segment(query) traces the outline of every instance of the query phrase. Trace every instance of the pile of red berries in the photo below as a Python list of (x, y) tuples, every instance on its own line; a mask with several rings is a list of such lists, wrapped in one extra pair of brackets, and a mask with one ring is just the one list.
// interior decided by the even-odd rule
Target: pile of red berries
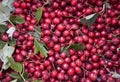
[[(15, 8), (14, 12), (13, 13), (14, 15), (23, 17), (26, 21), (22, 24), (17, 24), (17, 31), (14, 32), (13, 37), (17, 39), (17, 42), (15, 47), (15, 51), (13, 55), (15, 61), (24, 63), (24, 70), (29, 73), (28, 74), (30, 79), (31, 77), (31, 81), (34, 80), (40, 79), (44, 82), (120, 82), (120, 76), (116, 78), (112, 76), (111, 72), (115, 72), (120, 75), (120, 21), (118, 18), (120, 15), (120, 1), (118, 0), (106, 0), (110, 5), (110, 8), (103, 9), (104, 0), (48, 0), (49, 2), (48, 4), (44, 4), (48, 1), (40, 0), (16, 0), (13, 4)], [(47, 57), (43, 57), (41, 53), (38, 53), (36, 56), (34, 53), (34, 36), (30, 33), (34, 31), (34, 28), (37, 23), (37, 21), (34, 16), (34, 12), (40, 7), (43, 7), (43, 14), (39, 24), (41, 27), (41, 37), (38, 39), (42, 41), (47, 45), (48, 55)], [(93, 25), (90, 27), (87, 26), (87, 24), (82, 24), (80, 19), (94, 13), (98, 13), (100, 14)], [(69, 49), (68, 54), (69, 52), (69, 57), (66, 52), (61, 52), (61, 49), (64, 48), (70, 44), (77, 44), (75, 43), (79, 43), (84, 45), (86, 49), (77, 51), (74, 49)], [(13, 79), (8, 75), (11, 71), (11, 69), (6, 70), (8, 71), (4, 71), (0, 73), (0, 78), (1, 82), (9, 82)], [(7, 35), (3, 35), (2, 38), (3, 41), (7, 41), (9, 39)], [(2, 62), (1, 61), (0, 64), (0, 68), (2, 64)], [(7, 25), (10, 26), (10, 24)]]

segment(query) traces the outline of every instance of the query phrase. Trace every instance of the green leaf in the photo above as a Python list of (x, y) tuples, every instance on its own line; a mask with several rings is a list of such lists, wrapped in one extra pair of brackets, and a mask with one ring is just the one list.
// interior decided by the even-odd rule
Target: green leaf
[(81, 20), (82, 23), (87, 23), (88, 27), (92, 26), (96, 20), (98, 16), (98, 13), (94, 13), (94, 14), (89, 15), (82, 19)]
[(20, 63), (16, 63), (15, 67), (16, 65), (16, 69), (15, 70), (20, 73), (21, 73), (23, 69), (23, 65)]
[(39, 7), (35, 13), (35, 17), (38, 22), (39, 22), (42, 16), (43, 11), (42, 7)]
[(86, 49), (85, 48), (85, 46), (81, 44), (77, 43), (79, 44), (70, 44), (70, 45), (66, 47), (61, 49), (61, 52), (64, 52), (68, 55), (66, 56), (70, 56), (69, 52), (67, 51), (70, 49), (75, 49), (77, 51)]
[(6, 42), (2, 41), (0, 41), (0, 49), (1, 49), (5, 46)]
[(4, 34), (7, 30), (8, 29), (7, 26), (6, 26), (2, 24), (0, 24), (0, 32)]
[(15, 24), (21, 24), (25, 22), (25, 19), (20, 16), (16, 16), (12, 15), (10, 17), (10, 21)]
[(10, 66), (8, 61), (7, 57), (11, 57), (14, 52), (15, 48), (11, 46), (7, 46), (9, 45), (7, 44), (3, 47), (4, 48), (0, 50), (0, 58), (3, 63), (2, 68), (3, 69), (5, 70)]
[(13, 39), (9, 41), (9, 45), (11, 46), (15, 46), (16, 44), (16, 39)]
[(32, 81), (35, 82), (44, 82), (41, 80), (34, 80), (36, 81)]
[(0, 24), (6, 21), (8, 21), (10, 14), (10, 8), (8, 6), (4, 6), (1, 2), (0, 5)]
[(10, 64), (11, 69), (13, 69), (14, 70), (16, 66), (15, 67), (15, 62), (13, 58), (11, 57), (7, 57)]
[(16, 16), (12, 15), (11, 14), (9, 20), (13, 23), (15, 24), (15, 20)]
[(15, 62), (13, 58), (12, 57), (8, 57), (8, 60), (10, 64), (11, 69), (12, 69), (17, 72), (21, 73), (23, 69), (23, 65), (21, 63)]
[(13, 78), (18, 79), (22, 77), (17, 73), (12, 73), (9, 75)]
[(85, 48), (85, 46), (81, 44), (77, 43), (79, 44), (71, 44), (69, 48), (67, 49), (71, 49), (71, 48), (76, 50), (77, 51), (86, 49)]
[(25, 22), (25, 19), (20, 16), (17, 16), (15, 19), (15, 23), (17, 24), (21, 24)]
[(40, 42), (39, 43), (37, 39), (34, 39), (34, 45), (35, 47), (34, 52), (36, 55), (39, 51), (44, 57), (47, 57), (47, 54), (48, 52), (44, 46), (44, 44)]
[(68, 55), (66, 56), (70, 56), (70, 55), (68, 51), (69, 46), (68, 46), (64, 48), (62, 46), (61, 52), (64, 52)]

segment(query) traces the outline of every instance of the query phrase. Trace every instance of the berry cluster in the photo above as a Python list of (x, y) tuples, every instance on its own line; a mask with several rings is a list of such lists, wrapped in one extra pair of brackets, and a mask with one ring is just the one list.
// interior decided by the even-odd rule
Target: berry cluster
[[(13, 56), (17, 62), (23, 62), (24, 64), (24, 70), (28, 73), (30, 79), (31, 77), (31, 81), (35, 80), (40, 79), (44, 82), (120, 82), (120, 77), (119, 78), (115, 78), (111, 72), (115, 72), (118, 74), (120, 74), (120, 21), (118, 17), (119, 17), (120, 13), (120, 1), (118, 0), (45, 0), (47, 1), (41, 0), (16, 0), (13, 4), (15, 8), (14, 15), (23, 17), (26, 21), (22, 24), (16, 24), (17, 30), (18, 31), (14, 32), (13, 37), (17, 39), (17, 42), (15, 47), (15, 51), (13, 55)], [(38, 40), (44, 42), (48, 48), (47, 47), (48, 52), (48, 56), (44, 58), (40, 52), (36, 56), (34, 53), (34, 36), (30, 33), (35, 31), (34, 30), (36, 24), (40, 24), (39, 25), (41, 28), (41, 36)], [(93, 13), (99, 13), (98, 17), (95, 22), (92, 26), (88, 28), (87, 24), (83, 24), (81, 23), (81, 19)], [(61, 49), (71, 44), (76, 44), (78, 43), (82, 44), (86, 47), (84, 48), (86, 49), (77, 51), (74, 49), (70, 49), (68, 50), (68, 54), (65, 52), (61, 52)], [(9, 72), (11, 72), (11, 69), (6, 70), (8, 71), (4, 71), (0, 73), (0, 80), (3, 82), (9, 82), (13, 79), (9, 76)], [(43, 14), (41, 20), (37, 23), (37, 20), (35, 19), (34, 12), (40, 7), (44, 8), (43, 9)], [(2, 40), (6, 42), (9, 38), (6, 34), (2, 36)], [(110, 8), (104, 8), (104, 6), (103, 6), (106, 1), (107, 5), (109, 3)], [(1, 61), (0, 64), (0, 68), (2, 64), (2, 62)], [(7, 27), (11, 26), (9, 23)]]

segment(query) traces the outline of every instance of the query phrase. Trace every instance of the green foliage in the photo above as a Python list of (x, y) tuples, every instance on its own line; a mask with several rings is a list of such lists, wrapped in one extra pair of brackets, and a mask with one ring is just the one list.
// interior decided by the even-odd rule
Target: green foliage
[(8, 29), (6, 25), (0, 24), (0, 33), (4, 34), (7, 30)]
[(25, 22), (25, 19), (20, 16), (16, 16), (12, 15), (10, 17), (10, 21), (14, 24), (21, 24)]
[(61, 52), (66, 52), (67, 56), (69, 56), (69, 54), (68, 50), (71, 49), (75, 49), (77, 51), (86, 49), (85, 48), (85, 46), (81, 44), (77, 43), (79, 44), (71, 44), (68, 46), (62, 49)]
[(85, 46), (81, 44), (77, 43), (79, 44), (71, 44), (68, 49), (72, 49), (71, 48), (76, 50), (77, 51), (86, 49), (85, 48)]
[(21, 73), (23, 69), (23, 65), (21, 63), (15, 62), (13, 58), (12, 57), (8, 57), (8, 60), (10, 64), (11, 69), (12, 69), (17, 72)]
[(37, 54), (39, 52), (43, 55), (41, 56), (47, 57), (47, 54), (48, 52), (45, 47), (43, 43), (42, 42), (38, 42), (38, 41), (35, 37), (34, 42), (35, 49), (34, 50), (34, 54)]
[(38, 22), (40, 21), (41, 17), (42, 17), (43, 11), (42, 7), (39, 7), (35, 13), (35, 17)]
[(11, 72), (10, 77), (17, 79), (21, 78), (19, 74), (17, 73), (12, 73)]
[(96, 20), (98, 16), (98, 13), (94, 13), (94, 14), (89, 15), (82, 19), (81, 20), (82, 23), (87, 23), (88, 27), (92, 26)]
[(13, 39), (9, 41), (9, 45), (11, 46), (15, 46), (16, 44), (16, 39)]
[(0, 49), (1, 49), (5, 46), (6, 42), (0, 40)]

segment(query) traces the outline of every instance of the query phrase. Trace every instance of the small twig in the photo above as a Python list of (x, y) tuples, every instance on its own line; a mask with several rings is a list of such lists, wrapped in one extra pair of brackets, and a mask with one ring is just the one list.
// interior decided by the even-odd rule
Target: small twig
[(40, 36), (41, 33), (35, 29), (33, 30), (38, 33)]
[(53, 68), (56, 69), (53, 63), (52, 64)]
[(81, 67), (84, 71), (88, 72), (86, 69), (81, 66)]

